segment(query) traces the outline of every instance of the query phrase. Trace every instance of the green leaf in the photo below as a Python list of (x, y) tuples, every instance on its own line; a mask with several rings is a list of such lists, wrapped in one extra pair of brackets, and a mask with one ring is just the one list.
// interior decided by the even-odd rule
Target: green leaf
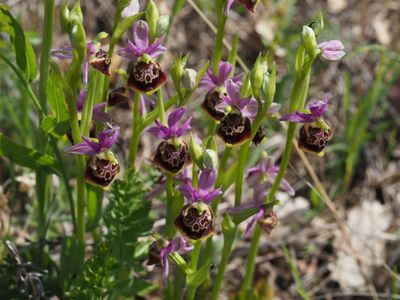
[(197, 287), (201, 285), (210, 273), (210, 269), (211, 265), (209, 264), (202, 267), (195, 272), (190, 274), (186, 276), (187, 285), (191, 287)]
[(16, 56), (16, 60), (17, 64), (20, 68), (25, 73), (27, 81), (30, 82), (36, 78), (37, 74), (37, 68), (34, 51), (21, 26), (15, 18), (11, 14), (6, 6), (0, 3), (0, 24), (9, 26), (3, 26), (2, 29), (9, 34), (11, 42), (15, 52)]
[(8, 158), (15, 163), (21, 166), (29, 168), (33, 170), (40, 170), (48, 173), (61, 174), (57, 163), (55, 159), (47, 154), (43, 154), (34, 149), (27, 148), (23, 146), (19, 145), (15, 143), (11, 140), (7, 138), (2, 134), (0, 134), (0, 155), (4, 156)]
[(92, 231), (97, 228), (98, 225), (102, 215), (103, 190), (99, 188), (95, 187), (91, 185), (87, 185), (88, 196), (87, 197), (87, 209), (88, 221), (86, 227), (86, 231), (88, 232)]
[(57, 121), (63, 121), (68, 120), (68, 113), (65, 101), (64, 93), (62, 87), (61, 80), (59, 80), (59, 76), (53, 72), (49, 77), (47, 84), (47, 91), (49, 104), (52, 111)]

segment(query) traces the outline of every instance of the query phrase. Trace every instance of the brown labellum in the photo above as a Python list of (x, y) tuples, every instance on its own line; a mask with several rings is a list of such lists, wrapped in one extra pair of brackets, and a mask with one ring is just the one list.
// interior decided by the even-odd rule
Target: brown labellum
[(203, 110), (207, 112), (212, 118), (219, 121), (220, 120), (225, 116), (225, 113), (217, 110), (215, 106), (221, 103), (223, 93), (219, 92), (218, 88), (207, 93), (203, 102), (201, 106)]
[(108, 106), (114, 106), (122, 104), (127, 104), (128, 101), (130, 97), (130, 92), (128, 88), (124, 87), (120, 87), (113, 90), (109, 93), (108, 102)]
[(160, 265), (161, 263), (160, 257), (160, 253), (162, 249), (162, 246), (160, 242), (158, 241), (154, 241), (149, 247), (148, 260), (147, 265)]
[(210, 206), (202, 202), (196, 202), (194, 203), (185, 205), (182, 209), (178, 216), (175, 220), (174, 224), (181, 233), (187, 237), (194, 240), (198, 240), (209, 236), (213, 233), (214, 219), (214, 215), (212, 210)]
[(243, 143), (251, 138), (251, 122), (249, 118), (243, 116), (238, 110), (234, 109), (221, 120), (220, 124), (217, 129), (217, 134), (228, 144), (234, 145), (238, 145)]
[(112, 182), (119, 173), (120, 167), (118, 162), (113, 154), (109, 152), (106, 154), (102, 152), (98, 154), (89, 158), (87, 161), (86, 165), (85, 180), (91, 184), (102, 188), (107, 189)]
[(323, 128), (319, 127), (314, 127), (310, 124), (304, 124), (300, 129), (299, 136), (298, 145), (301, 149), (312, 152), (317, 153), (321, 153), (329, 141), (332, 137), (332, 133), (331, 129), (324, 130)]
[(278, 220), (277, 216), (275, 212), (271, 211), (271, 212), (262, 218), (258, 220), (258, 224), (269, 237), (273, 229), (277, 226), (278, 222)]
[(258, 0), (238, 0), (240, 4), (241, 3), (244, 6), (250, 11), (254, 13), (255, 11), (255, 10)]
[(153, 160), (154, 164), (158, 167), (165, 172), (172, 174), (176, 174), (183, 170), (184, 167), (191, 162), (190, 154), (189, 153), (187, 144), (181, 141), (177, 144), (172, 141), (174, 140), (167, 140), (160, 143), (157, 149), (156, 154)]
[(111, 63), (111, 59), (106, 51), (105, 51), (101, 49), (99, 51), (95, 53), (94, 57), (91, 59), (90, 64), (93, 68), (108, 76), (110, 76), (110, 70), (109, 70)]
[(253, 138), (252, 142), (253, 142), (255, 146), (257, 146), (265, 139), (266, 133), (265, 127), (264, 124), (261, 124), (258, 129), (254, 137)]
[(138, 92), (145, 93), (151, 93), (158, 89), (166, 83), (167, 78), (166, 74), (162, 72), (161, 68), (158, 62), (151, 60), (150, 62), (140, 61), (140, 60), (135, 63), (133, 67), (129, 73), (128, 83), (128, 87)]

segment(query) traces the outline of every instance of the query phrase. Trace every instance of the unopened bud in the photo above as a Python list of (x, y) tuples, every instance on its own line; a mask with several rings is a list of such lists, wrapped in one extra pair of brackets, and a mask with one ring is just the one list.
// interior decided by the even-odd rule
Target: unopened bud
[(211, 168), (215, 169), (217, 167), (218, 163), (218, 155), (215, 150), (210, 149), (206, 149), (203, 154), (203, 163), (206, 168)]
[(182, 83), (185, 88), (190, 91), (194, 89), (196, 85), (196, 82), (197, 72), (193, 69), (188, 68), (190, 69), (185, 69), (185, 70), (182, 77)]
[(306, 50), (307, 54), (311, 57), (315, 57), (318, 51), (317, 43), (316, 39), (315, 34), (312, 28), (307, 26), (303, 26), (303, 30), (301, 34), (301, 38), (303, 45)]
[(156, 26), (156, 36), (159, 37), (163, 35), (167, 32), (170, 22), (170, 16), (166, 15), (165, 16), (161, 16), (158, 20)]
[(203, 149), (200, 145), (196, 143), (192, 135), (191, 135), (189, 143), (189, 152), (192, 159), (195, 163), (201, 167), (202, 158), (203, 154)]
[(146, 22), (147, 22), (149, 30), (149, 35), (150, 41), (154, 41), (154, 40), (156, 36), (156, 32), (157, 22), (159, 18), (159, 13), (156, 5), (153, 0), (150, 0), (147, 5), (147, 7), (145, 13)]
[(189, 54), (185, 55), (187, 56), (182, 56), (182, 55), (175, 61), (171, 67), (171, 69), (170, 73), (173, 80), (174, 86), (176, 90), (179, 90), (181, 86), (181, 82), (185, 69), (185, 67), (188, 57)]

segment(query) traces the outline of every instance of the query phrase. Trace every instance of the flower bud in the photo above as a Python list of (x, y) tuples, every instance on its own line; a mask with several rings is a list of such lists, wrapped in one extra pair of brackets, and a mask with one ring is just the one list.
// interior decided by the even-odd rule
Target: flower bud
[(149, 0), (146, 8), (145, 15), (146, 21), (148, 25), (149, 31), (149, 37), (150, 41), (154, 41), (154, 40), (156, 36), (156, 32), (157, 22), (159, 18), (159, 13), (156, 5), (153, 0)]
[(234, 109), (222, 119), (220, 124), (217, 129), (217, 134), (223, 139), (226, 144), (235, 145), (239, 145), (243, 143), (251, 138), (251, 122), (249, 118), (243, 116), (238, 109)]
[(345, 54), (344, 50), (344, 46), (341, 41), (337, 40), (329, 40), (331, 41), (324, 42), (318, 45), (318, 47), (321, 51), (321, 56), (324, 60), (331, 61), (336, 61), (341, 59)]
[(303, 26), (303, 30), (301, 34), (301, 38), (303, 45), (306, 50), (307, 54), (312, 58), (316, 56), (318, 48), (317, 45), (315, 34), (312, 28), (307, 26)]
[(196, 143), (192, 135), (190, 136), (189, 147), (189, 151), (190, 155), (193, 160), (197, 165), (201, 166), (201, 161), (203, 154), (203, 149), (200, 145)]
[(203, 154), (203, 163), (206, 168), (209, 168), (216, 169), (218, 165), (218, 155), (215, 150), (210, 149), (206, 149)]
[(308, 151), (315, 153), (321, 153), (329, 141), (332, 137), (332, 133), (331, 129), (324, 129), (319, 126), (315, 127), (311, 124), (306, 123), (300, 128), (298, 144), (299, 148)]
[(193, 69), (187, 68), (189, 69), (185, 69), (185, 70), (182, 77), (182, 83), (185, 88), (189, 91), (193, 90), (195, 88), (196, 84), (196, 82), (197, 72)]
[(90, 61), (90, 65), (95, 69), (108, 76), (110, 76), (110, 70), (109, 70), (111, 63), (111, 59), (106, 51), (99, 49), (101, 50), (97, 51)]
[(170, 139), (160, 143), (157, 149), (156, 154), (153, 160), (154, 164), (159, 167), (163, 171), (174, 175), (182, 171), (185, 166), (186, 165), (191, 163), (191, 158), (188, 150), (188, 146), (182, 140), (175, 139), (176, 142)]
[(166, 15), (165, 16), (161, 16), (158, 20), (156, 26), (156, 36), (159, 37), (165, 34), (166, 34), (167, 31), (170, 23), (170, 16)]
[(120, 168), (118, 161), (114, 154), (110, 151), (105, 151), (93, 156), (88, 159), (86, 164), (85, 179), (87, 182), (93, 185), (104, 189), (108, 189), (110, 185), (117, 175), (119, 174)]
[(177, 228), (182, 234), (191, 239), (196, 240), (206, 238), (213, 233), (214, 219), (214, 214), (210, 206), (209, 206), (203, 202), (195, 202), (190, 204), (185, 205), (180, 212), (174, 223)]
[(64, 32), (69, 32), (70, 28), (70, 12), (68, 8), (69, 1), (65, 1), (62, 5), (60, 11), (60, 15), (61, 27)]
[(185, 67), (188, 57), (189, 54), (185, 55), (187, 56), (182, 56), (182, 55), (175, 61), (171, 67), (170, 73), (176, 90), (180, 90), (181, 86), (181, 83), (184, 71), (185, 71)]
[(266, 60), (262, 57), (260, 52), (255, 63), (253, 68), (250, 73), (250, 81), (253, 94), (256, 99), (258, 99), (259, 98), (263, 83), (264, 79), (264, 77), (267, 73), (267, 64)]
[(167, 76), (161, 69), (160, 64), (156, 61), (152, 59), (147, 60), (147, 59), (143, 57), (137, 60), (132, 68), (129, 73), (128, 83), (128, 87), (140, 93), (144, 93), (151, 94), (165, 84), (167, 80)]
[(311, 22), (308, 26), (313, 29), (314, 32), (317, 37), (320, 34), (324, 27), (324, 20), (323, 16), (321, 12), (320, 11), (314, 21)]

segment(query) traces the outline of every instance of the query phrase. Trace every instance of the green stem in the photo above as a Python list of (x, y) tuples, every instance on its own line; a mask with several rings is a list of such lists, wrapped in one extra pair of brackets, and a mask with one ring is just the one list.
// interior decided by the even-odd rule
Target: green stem
[(134, 98), (134, 107), (133, 111), (132, 128), (132, 132), (133, 130), (129, 151), (129, 163), (131, 164), (132, 168), (135, 168), (135, 162), (139, 144), (141, 130), (140, 129), (140, 118), (139, 99), (140, 95), (139, 93), (135, 93)]
[[(202, 241), (200, 240), (199, 240), (194, 243), (194, 248), (192, 252), (191, 251), (191, 256), (190, 261), (188, 266), (190, 271), (192, 272), (196, 272), (198, 263), (199, 256), (201, 249), (201, 245)], [(195, 298), (196, 291), (197, 289), (197, 285), (191, 285), (188, 287), (187, 298), (189, 300), (191, 300)]]
[(241, 202), (241, 198), (243, 183), (244, 172), (245, 166), (247, 160), (249, 147), (250, 145), (250, 141), (247, 142), (241, 146), (239, 155), (239, 159), (237, 173), (235, 189), (235, 206), (239, 206)]
[(237, 228), (235, 225), (234, 231), (228, 236), (224, 236), (224, 243), (220, 263), (218, 267), (218, 272), (216, 277), (213, 283), (213, 288), (211, 298), (213, 300), (218, 300), (223, 280), (225, 274), (225, 270), (230, 258), (231, 251), (233, 244), (237, 232)]
[(249, 251), (248, 252), (248, 258), (246, 267), (246, 271), (245, 275), (240, 292), (240, 300), (244, 300), (247, 298), (247, 294), (251, 288), (251, 284), (253, 280), (253, 276), (255, 267), (255, 260), (257, 256), (258, 248), (258, 246), (260, 239), (262, 231), (260, 227), (256, 226), (254, 230)]
[(173, 176), (168, 174), (166, 179), (166, 183), (167, 189), (166, 188), (167, 198), (167, 206), (166, 225), (166, 229), (165, 227), (167, 237), (170, 239), (173, 238), (174, 235), (176, 231), (174, 227), (173, 221), (174, 215), (173, 203), (174, 201), (174, 191)]
[(218, 23), (217, 28), (217, 34), (216, 36), (212, 63), (213, 63), (212, 67), (213, 67), (214, 74), (218, 75), (218, 65), (222, 58), (222, 54), (223, 42), (225, 26), (227, 20), (227, 16), (224, 15), (224, 13), (225, 1), (221, 0), (217, 0), (216, 2), (215, 0), (216, 6), (216, 10)]
[(158, 103), (159, 117), (161, 124), (166, 125), (167, 125), (166, 115), (165, 112), (164, 101), (162, 89), (159, 89), (157, 92), (157, 99)]

